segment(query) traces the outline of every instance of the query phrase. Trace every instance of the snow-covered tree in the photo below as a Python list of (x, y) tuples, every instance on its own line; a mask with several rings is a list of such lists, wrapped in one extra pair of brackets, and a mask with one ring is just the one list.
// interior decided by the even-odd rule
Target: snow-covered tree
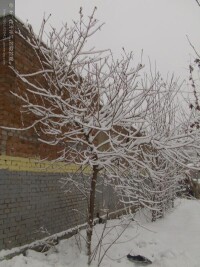
[(18, 33), (31, 45), (40, 64), (40, 69), (33, 73), (20, 73), (15, 69), (15, 73), (25, 85), (25, 89), (14, 93), (22, 102), (23, 114), (33, 114), (35, 119), (22, 129), (34, 128), (40, 141), (52, 145), (59, 145), (61, 149), (56, 160), (76, 164), (78, 174), (85, 169), (89, 170), (88, 182), (86, 187), (80, 182), (76, 184), (80, 190), (85, 189), (88, 197), (87, 234), (87, 249), (90, 263), (91, 245), (94, 222), (96, 184), (103, 171), (106, 181), (121, 190), (121, 195), (127, 194), (127, 203), (132, 204), (135, 197), (139, 200), (139, 204), (151, 206), (153, 210), (161, 210), (160, 205), (168, 206), (165, 202), (173, 201), (175, 188), (177, 179), (174, 180), (177, 164), (183, 167), (188, 157), (182, 148), (193, 144), (194, 138), (193, 133), (187, 134), (180, 133), (174, 121), (175, 108), (172, 104), (177, 90), (177, 83), (172, 81), (168, 84), (161, 82), (160, 77), (156, 76), (152, 79), (139, 80), (139, 73), (142, 68), (141, 64), (133, 67), (133, 53), (126, 53), (124, 49), (120, 60), (114, 60), (110, 51), (97, 51), (93, 49), (87, 49), (87, 41), (101, 28), (94, 17), (94, 11), (86, 24), (80, 9), (80, 21), (74, 23), (71, 28), (67, 24), (59, 31), (53, 28), (46, 38), (46, 45), (42, 42), (46, 21), (43, 22), (39, 36), (34, 34), (29, 26), (30, 36), (27, 38)]
[[(177, 83), (173, 78), (165, 82), (158, 76), (154, 83), (150, 82), (151, 86), (153, 84), (152, 90), (157, 94), (149, 94), (146, 100), (149, 103), (154, 103), (154, 105), (150, 105), (145, 117), (145, 121), (141, 131), (146, 138), (146, 143), (144, 139), (139, 146), (133, 149), (138, 151), (138, 155), (137, 160), (134, 159), (132, 168), (130, 168), (128, 173), (125, 173), (125, 178), (120, 180), (117, 186), (118, 191), (122, 197), (124, 203), (132, 204), (139, 208), (144, 207), (148, 208), (151, 212), (152, 217), (152, 221), (164, 216), (166, 210), (173, 206), (176, 195), (180, 190), (181, 181), (186, 178), (186, 173), (189, 167), (189, 163), (194, 163), (193, 167), (197, 169), (194, 165), (199, 161), (194, 152), (199, 150), (199, 136), (194, 132), (190, 132), (189, 122), (189, 118), (184, 117), (184, 120), (179, 121), (177, 114), (179, 110), (177, 95), (180, 89)], [(145, 80), (144, 87), (148, 87), (149, 80)]]
[(52, 29), (48, 36), (46, 46), (42, 41), (46, 21), (44, 20), (39, 36), (34, 35), (31, 27), (29, 27), (30, 33), (29, 39), (21, 35), (32, 46), (40, 63), (40, 69), (33, 73), (16, 73), (25, 85), (26, 89), (14, 94), (22, 100), (23, 111), (34, 115), (35, 120), (26, 125), (24, 129), (34, 128), (38, 135), (40, 141), (52, 145), (58, 145), (62, 147), (57, 159), (64, 162), (73, 163), (79, 166), (78, 170), (83, 171), (85, 167), (90, 170), (88, 197), (88, 216), (87, 241), (88, 255), (91, 255), (91, 241), (94, 222), (94, 212), (96, 185), (99, 176), (102, 170), (106, 171), (107, 180), (117, 178), (121, 175), (133, 159), (133, 153), (128, 153), (127, 146), (131, 152), (134, 147), (131, 143), (136, 141), (139, 131), (132, 127), (133, 121), (140, 124), (149, 108), (145, 101), (152, 88), (138, 90), (137, 77), (142, 65), (138, 64), (135, 68), (131, 67), (133, 59), (132, 53), (128, 54), (124, 51), (121, 59), (116, 62), (108, 51), (95, 51), (94, 49), (86, 50), (86, 42), (101, 26), (97, 26), (97, 21), (93, 18), (94, 13), (90, 16), (87, 25), (83, 20), (82, 12), (80, 10), (80, 20), (71, 27), (65, 26), (59, 31)]

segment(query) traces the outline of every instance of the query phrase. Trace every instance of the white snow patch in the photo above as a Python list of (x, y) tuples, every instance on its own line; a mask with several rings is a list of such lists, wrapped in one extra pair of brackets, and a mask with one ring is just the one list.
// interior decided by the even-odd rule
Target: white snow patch
[[(145, 216), (141, 217), (139, 213), (135, 217), (136, 221), (132, 221), (122, 235), (108, 251), (101, 264), (102, 267), (133, 267), (140, 266), (130, 261), (125, 257), (129, 253), (135, 255), (140, 254), (150, 259), (153, 263), (148, 266), (157, 267), (200, 267), (200, 229), (199, 225), (200, 219), (200, 201), (192, 200), (180, 199), (176, 201), (175, 209), (168, 213), (165, 218), (153, 223), (145, 221)], [(0, 267), (83, 267), (87, 267), (87, 259), (84, 240), (81, 236), (80, 251), (77, 245), (78, 236), (74, 236), (69, 239), (61, 241), (55, 248), (51, 248), (48, 252), (42, 254), (31, 250), (27, 251), (26, 256), (20, 255), (15, 257), (10, 260), (5, 260), (0, 263)], [(102, 253), (109, 245), (121, 232), (127, 226), (127, 220), (122, 219), (108, 221), (106, 231), (107, 235), (103, 241), (104, 249), (102, 247)], [(95, 225), (95, 232), (93, 238), (94, 248), (99, 239), (96, 237), (101, 235), (104, 224)], [(98, 254), (95, 260), (91, 265), (92, 267), (97, 266)], [(85, 237), (85, 232), (83, 229), (80, 234)]]

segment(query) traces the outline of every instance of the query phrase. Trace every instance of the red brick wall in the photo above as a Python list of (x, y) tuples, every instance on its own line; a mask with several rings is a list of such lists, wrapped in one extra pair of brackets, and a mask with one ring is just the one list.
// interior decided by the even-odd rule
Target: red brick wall
[[(0, 67), (0, 125), (9, 127), (20, 128), (22, 127), (22, 117), (24, 125), (29, 125), (34, 119), (33, 115), (22, 115), (22, 102), (15, 96), (13, 96), (11, 92), (20, 92), (25, 89), (24, 85), (15, 75), (15, 74), (8, 64), (3, 65), (1, 56)], [(45, 145), (38, 141), (36, 133), (32, 130), (22, 131), (0, 130), (0, 155), (31, 157), (50, 158), (48, 159), (57, 158), (57, 151), (59, 151), (60, 147)], [(15, 55), (14, 60), (15, 68), (21, 73), (30, 73), (40, 69), (40, 65), (33, 50), (24, 39), (17, 34), (15, 34)], [(15, 28), (20, 28), (20, 30), (24, 35), (28, 34), (27, 30), (22, 26), (20, 22), (16, 21)], [(6, 47), (6, 59), (8, 55), (8, 40), (5, 41)], [(2, 42), (0, 42), (0, 56), (3, 52)], [(0, 24), (0, 31), (2, 34), (2, 25)], [(3, 38), (1, 33), (0, 35), (0, 40)]]

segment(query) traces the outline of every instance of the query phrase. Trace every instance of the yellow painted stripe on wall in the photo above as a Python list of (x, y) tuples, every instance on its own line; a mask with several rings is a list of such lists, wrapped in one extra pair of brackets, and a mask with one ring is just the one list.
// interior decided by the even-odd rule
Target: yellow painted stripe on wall
[[(0, 158), (0, 169), (6, 169), (12, 171), (23, 171), (34, 172), (55, 173), (63, 173), (76, 172), (80, 168), (78, 165), (72, 164), (68, 164), (61, 162), (54, 162), (41, 160), (34, 158), (30, 158), (16, 157), (1, 155)], [(85, 167), (83, 173), (89, 173), (90, 171), (89, 167), (86, 168)]]

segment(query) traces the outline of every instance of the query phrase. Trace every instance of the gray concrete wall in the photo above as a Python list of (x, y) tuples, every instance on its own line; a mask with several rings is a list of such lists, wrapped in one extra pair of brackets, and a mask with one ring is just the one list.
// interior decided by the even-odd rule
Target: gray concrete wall
[[(64, 175), (58, 174), (52, 174), (28, 172), (16, 172), (4, 170), (0, 170), (0, 249), (10, 248), (23, 245), (44, 237), (48, 235), (41, 232), (40, 229), (42, 227), (47, 230), (51, 235), (68, 229), (80, 224), (83, 224), (86, 220), (85, 216), (87, 209), (87, 199), (81, 192), (74, 188), (71, 189), (70, 192), (64, 193), (64, 191), (61, 187), (60, 178)], [(96, 211), (100, 211), (101, 208), (109, 208), (110, 211), (114, 211), (117, 206), (117, 198), (111, 187), (103, 185), (99, 185), (96, 197)]]

